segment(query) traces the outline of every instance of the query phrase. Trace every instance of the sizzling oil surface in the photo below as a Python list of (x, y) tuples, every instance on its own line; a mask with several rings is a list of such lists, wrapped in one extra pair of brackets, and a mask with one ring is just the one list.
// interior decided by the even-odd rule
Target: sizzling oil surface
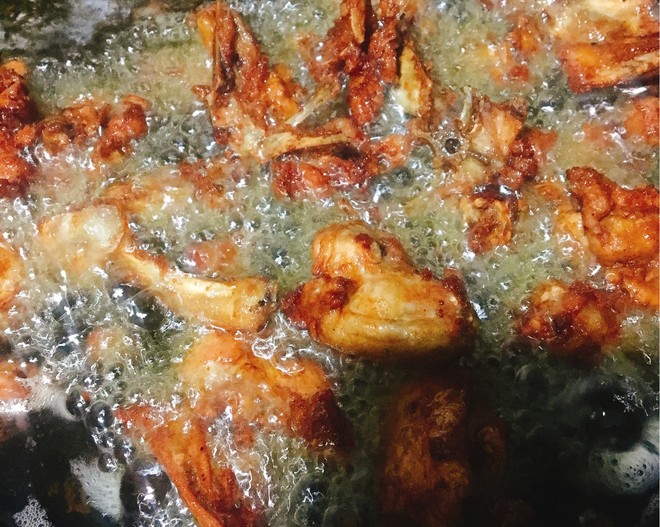
[[(441, 198), (436, 188), (452, 180), (452, 173), (432, 166), (428, 152), (420, 148), (404, 168), (375, 178), (366, 188), (319, 202), (278, 200), (272, 196), (267, 172), (250, 166), (241, 177), (223, 182), (225, 198), (221, 213), (192, 198), (144, 218), (135, 227), (144, 246), (166, 254), (176, 265), (189, 242), (228, 237), (239, 247), (241, 273), (270, 275), (285, 293), (310, 277), (309, 246), (320, 225), (347, 219), (346, 200), (362, 219), (396, 234), (417, 265), (441, 274), (445, 267), (459, 268), (466, 280), (469, 297), (481, 321), (476, 349), (464, 362), (473, 371), (492, 408), (509, 423), (511, 464), (507, 484), (514, 492), (539, 484), (538, 479), (556, 477), (582, 488), (575, 480), (587, 480), (585, 495), (591, 495), (591, 478), (611, 481), (605, 472), (592, 469), (585, 423), (593, 409), (585, 396), (596, 386), (619, 386), (628, 412), (657, 414), (658, 319), (647, 312), (631, 312), (624, 322), (623, 336), (600, 365), (589, 371), (553, 361), (540, 350), (520, 352), (513, 344), (512, 320), (533, 287), (550, 277), (568, 280), (590, 278), (597, 269), (593, 261), (578, 258), (551, 235), (555, 212), (541, 198), (523, 189), (527, 207), (519, 220), (512, 244), (478, 257), (466, 249), (466, 227), (453, 198)], [(11, 314), (12, 329), (6, 333), (24, 359), (38, 353), (43, 361), (41, 385), (66, 390), (84, 389), (112, 407), (141, 397), (175, 409), (184, 397), (172, 370), (202, 330), (161, 310), (163, 322), (147, 328), (131, 324), (126, 310), (111, 299), (113, 285), (102, 273), (82, 281), (60, 272), (56, 263), (47, 261), (34, 240), (36, 224), (69, 207), (89, 203), (114, 181), (140, 179), (158, 170), (169, 171), (178, 163), (218, 154), (204, 107), (193, 97), (190, 86), (209, 82), (210, 63), (186, 11), (198, 2), (170, 2), (171, 11), (152, 3), (132, 10), (134, 1), (108, 2), (71, 1), (47, 15), (39, 2), (16, 2), (14, 8), (0, 8), (0, 28), (4, 33), (0, 56), (19, 54), (30, 63), (32, 91), (45, 115), (85, 97), (113, 102), (132, 92), (150, 100), (149, 136), (136, 145), (135, 153), (122, 164), (103, 169), (93, 168), (88, 151), (71, 151), (54, 159), (40, 151), (41, 175), (25, 199), (0, 200), (0, 231), (11, 243), (21, 247), (31, 284), (21, 295), (22, 308)], [(316, 457), (299, 442), (280, 435), (258, 435), (253, 451), (236, 451), (227, 423), (220, 418), (214, 428), (215, 448), (227, 454), (245, 493), (270, 511), (271, 525), (334, 525), (349, 518), (356, 525), (368, 525), (375, 507), (374, 470), (378, 457), (379, 429), (390, 393), (408, 377), (403, 368), (342, 359), (295, 329), (278, 313), (267, 332), (252, 345), (255, 352), (286, 368), (286, 357), (297, 354), (313, 356), (327, 368), (335, 383), (340, 402), (355, 430), (357, 449), (354, 469), (349, 473)], [(657, 180), (657, 149), (631, 146), (615, 137), (606, 149), (593, 148), (582, 131), (584, 123), (614, 121), (628, 95), (617, 90), (586, 97), (571, 96), (551, 50), (531, 65), (530, 81), (499, 87), (482, 74), (484, 36), (496, 43), (506, 31), (506, 21), (484, 10), (476, 0), (430, 2), (419, 25), (418, 36), (424, 56), (432, 62), (434, 78), (455, 90), (469, 86), (499, 101), (519, 95), (530, 103), (530, 121), (558, 132), (558, 141), (539, 179), (563, 183), (566, 168), (591, 164), (620, 184), (632, 186)], [(296, 51), (296, 35), (310, 31), (324, 34), (339, 11), (336, 1), (235, 0), (231, 4), (244, 14), (272, 61), (288, 63), (302, 83), (310, 84)], [(117, 517), (117, 501), (104, 502), (90, 479), (117, 485), (130, 466), (111, 466), (110, 479), (95, 472), (93, 468), (76, 468), (89, 502)], [(189, 525), (193, 520), (172, 488), (160, 507), (145, 519), (153, 525)], [(116, 332), (115, 344), (101, 357), (90, 357), (80, 342), (91, 327)], [(68, 26), (71, 32), (59, 51), (30, 46), (37, 30), (60, 31)], [(396, 130), (404, 119), (397, 105), (390, 99), (373, 133)], [(47, 389), (31, 405), (61, 405)], [(22, 10), (32, 23), (22, 24), (16, 14)], [(87, 12), (84, 24), (69, 24)]]

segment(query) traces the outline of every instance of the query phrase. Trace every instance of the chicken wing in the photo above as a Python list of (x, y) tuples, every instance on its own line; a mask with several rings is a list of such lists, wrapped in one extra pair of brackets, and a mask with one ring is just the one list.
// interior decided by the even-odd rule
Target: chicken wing
[(308, 330), (313, 338), (343, 353), (377, 359), (402, 359), (415, 356), (446, 358), (470, 344), (475, 332), (476, 318), (467, 299), (461, 278), (453, 272), (446, 272), (443, 279), (436, 278), (427, 270), (417, 271), (399, 242), (387, 233), (373, 229), (360, 222), (330, 225), (317, 233), (312, 248), (313, 273), (315, 278), (299, 287), (284, 300), (284, 310), (293, 321)]

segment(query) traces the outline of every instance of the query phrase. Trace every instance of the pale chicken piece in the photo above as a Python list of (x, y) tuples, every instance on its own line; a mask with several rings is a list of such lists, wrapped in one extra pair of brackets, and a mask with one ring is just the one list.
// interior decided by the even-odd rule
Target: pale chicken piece
[(277, 285), (272, 281), (263, 277), (249, 277), (224, 280), (209, 279), (182, 272), (172, 268), (164, 257), (154, 256), (127, 243), (114, 256), (115, 271), (120, 274), (123, 279), (131, 281), (148, 290), (169, 309), (179, 316), (194, 323), (209, 325), (232, 331), (256, 331), (262, 328), (276, 307), (276, 299)]
[(311, 359), (299, 358), (288, 360), (281, 365), (253, 354), (248, 344), (224, 332), (216, 331), (202, 336), (188, 351), (184, 360), (178, 369), (180, 378), (186, 388), (192, 388), (199, 395), (194, 409), (199, 415), (212, 418), (230, 406), (234, 420), (235, 434), (249, 443), (252, 438), (251, 425), (262, 429), (280, 430), (304, 439), (310, 447), (321, 452), (345, 454), (350, 447), (349, 425), (338, 406), (329, 379), (321, 367)]
[(589, 364), (601, 358), (602, 345), (613, 343), (619, 335), (621, 326), (622, 298), (620, 293), (596, 289), (590, 285), (582, 282), (576, 282), (569, 284), (556, 280), (550, 280), (538, 286), (531, 295), (529, 308), (519, 320), (519, 330), (522, 335), (535, 340), (546, 346), (551, 353), (583, 363)]
[(660, 221), (658, 216), (660, 208), (658, 190), (651, 185), (644, 186), (629, 190), (619, 186), (594, 169), (585, 167), (577, 167), (567, 170), (569, 188), (581, 205), (581, 215), (590, 249), (602, 264), (610, 266), (616, 264), (627, 264), (638, 266), (657, 261), (659, 250), (659, 231)]
[(0, 311), (5, 311), (11, 307), (16, 296), (21, 291), (26, 276), (25, 269), (21, 258), (14, 248), (4, 241), (0, 239)]
[(416, 270), (400, 243), (391, 235), (371, 228), (360, 222), (329, 225), (317, 233), (312, 246), (313, 273), (315, 277), (290, 294), (284, 302), (284, 310), (293, 321), (308, 330), (312, 338), (330, 346), (343, 353), (376, 359), (405, 359), (413, 357), (426, 357), (434, 359), (445, 359), (453, 356), (471, 343), (476, 328), (476, 318), (466, 296), (462, 280), (455, 272), (446, 272), (443, 279), (435, 278), (429, 270)]
[(128, 229), (127, 223), (122, 213), (117, 207), (110, 205), (94, 205), (76, 210), (55, 215), (40, 222), (38, 228), (38, 235), (40, 246), (52, 264), (59, 267), (73, 278), (80, 277), (97, 269), (104, 269), (109, 257), (120, 245)]

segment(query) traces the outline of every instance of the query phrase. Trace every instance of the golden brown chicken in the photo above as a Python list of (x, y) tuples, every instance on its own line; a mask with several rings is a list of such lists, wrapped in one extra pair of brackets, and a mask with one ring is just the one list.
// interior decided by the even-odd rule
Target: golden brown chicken
[(200, 277), (180, 271), (170, 265), (164, 257), (153, 255), (137, 248), (128, 240), (113, 256), (114, 271), (122, 280), (127, 280), (147, 289), (169, 309), (179, 316), (196, 324), (208, 325), (230, 331), (256, 331), (262, 328), (276, 308), (277, 285), (271, 280), (264, 277), (249, 277), (224, 280)]
[(208, 433), (213, 420), (225, 411), (232, 414), (232, 435), (239, 449), (247, 448), (253, 443), (254, 431), (277, 431), (300, 437), (313, 449), (325, 454), (346, 454), (351, 445), (348, 425), (337, 404), (329, 381), (320, 367), (311, 360), (298, 359), (279, 365), (254, 355), (247, 344), (223, 332), (211, 332), (201, 337), (190, 349), (178, 370), (185, 392), (195, 394), (175, 412), (161, 412), (146, 405), (134, 405), (120, 411), (120, 417), (137, 436), (145, 434), (148, 445), (165, 469), (197, 521), (202, 527), (218, 527), (228, 525), (250, 526), (260, 524), (260, 513), (242, 493), (230, 468), (224, 464), (221, 452), (212, 453)]
[(619, 186), (594, 169), (582, 167), (570, 169), (567, 173), (569, 188), (580, 204), (582, 222), (589, 248), (601, 264), (607, 267), (606, 277), (613, 283), (622, 286), (639, 305), (658, 309), (658, 266), (660, 217), (660, 195), (657, 189), (650, 185), (638, 187), (630, 190)]
[(487, 502), (497, 497), (506, 462), (506, 449), (505, 438), (501, 425), (479, 408), (465, 380), (457, 375), (450, 379), (440, 380), (431, 379), (414, 382), (405, 386), (395, 397), (382, 428), (382, 459), (379, 481), (379, 491), (381, 515), (380, 525), (389, 526), (408, 525), (418, 527), (451, 527), (459, 525), (466, 499), (472, 497), (472, 503), (488, 508)]
[(579, 0), (568, 5), (557, 1), (549, 10), (551, 31), (555, 37), (555, 47), (561, 59), (572, 91), (580, 93), (637, 80), (641, 77), (652, 79), (658, 75), (659, 55), (658, 26), (655, 14), (658, 5), (652, 0)]
[(621, 295), (614, 292), (597, 289), (583, 282), (576, 282), (569, 284), (555, 280), (550, 280), (538, 286), (531, 295), (529, 308), (519, 320), (519, 330), (521, 334), (542, 343), (552, 353), (585, 364), (592, 364), (602, 357), (602, 346), (614, 342), (620, 333), (622, 313)]
[(437, 359), (449, 358), (470, 344), (476, 327), (476, 318), (467, 299), (461, 278), (453, 272), (447, 271), (443, 279), (436, 278), (427, 270), (420, 271), (415, 268), (401, 245), (393, 236), (369, 227), (361, 222), (331, 225), (318, 232), (312, 246), (313, 273), (315, 277), (290, 294), (284, 301), (284, 310), (293, 321), (308, 330), (312, 338), (347, 354), (376, 359), (402, 359), (421, 356)]
[(499, 246), (506, 245), (510, 242), (513, 234), (513, 227), (517, 214), (517, 200), (514, 194), (503, 194), (498, 187), (489, 186), (466, 198), (461, 198), (460, 207), (469, 227), (468, 236), (468, 247), (478, 255)]

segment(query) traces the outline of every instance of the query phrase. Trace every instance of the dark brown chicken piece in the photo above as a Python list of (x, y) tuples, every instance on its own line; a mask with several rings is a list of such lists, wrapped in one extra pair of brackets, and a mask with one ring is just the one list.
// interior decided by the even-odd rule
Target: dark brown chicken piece
[(467, 498), (488, 510), (490, 501), (497, 496), (506, 463), (506, 449), (505, 438), (501, 425), (480, 409), (465, 381), (458, 376), (443, 380), (425, 380), (406, 385), (395, 398), (382, 428), (382, 466), (379, 477), (379, 490), (381, 517), (381, 526), (452, 527), (459, 525)]
[(13, 60), (0, 65), (0, 196), (14, 196), (24, 191), (36, 170), (35, 165), (23, 155), (23, 149), (31, 145), (36, 137), (36, 131), (32, 125), (37, 118), (37, 109), (29, 95), (26, 78), (27, 74), (27, 67), (21, 61)]
[[(121, 110), (110, 118), (94, 148), (93, 159), (97, 161), (107, 161), (111, 162), (119, 160), (132, 152), (132, 142), (146, 136), (148, 129), (145, 112), (149, 109), (149, 103), (143, 98), (133, 95), (124, 97)], [(94, 118), (89, 126), (93, 127)]]
[(575, 282), (570, 285), (556, 280), (550, 280), (537, 287), (531, 296), (529, 309), (521, 318), (519, 322), (520, 333), (543, 344), (552, 353), (585, 364), (591, 364), (601, 358), (601, 350), (603, 345), (614, 342), (619, 335), (622, 312), (621, 294), (597, 289), (583, 282)]

